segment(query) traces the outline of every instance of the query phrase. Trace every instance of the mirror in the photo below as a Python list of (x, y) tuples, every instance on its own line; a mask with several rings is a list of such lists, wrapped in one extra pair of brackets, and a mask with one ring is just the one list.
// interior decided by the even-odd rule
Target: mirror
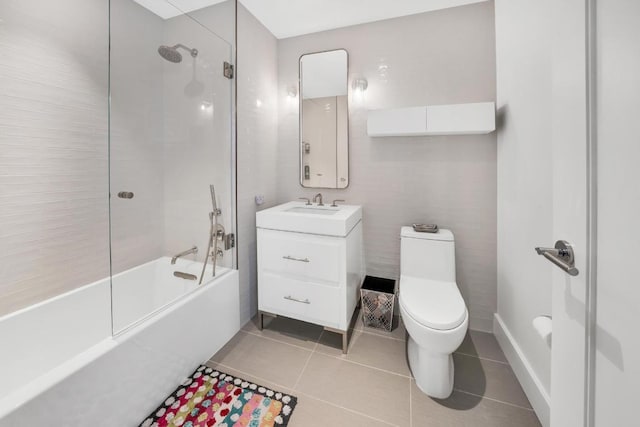
[(299, 61), (300, 95), (300, 182), (303, 187), (343, 189), (348, 186), (348, 57), (346, 49), (302, 55)]

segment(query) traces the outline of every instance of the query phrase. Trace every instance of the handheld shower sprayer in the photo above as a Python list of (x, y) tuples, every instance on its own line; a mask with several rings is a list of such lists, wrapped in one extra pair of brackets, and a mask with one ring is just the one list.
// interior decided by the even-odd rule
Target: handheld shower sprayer
[[(209, 213), (210, 225), (210, 229), (208, 246), (205, 257), (203, 268), (200, 277), (199, 284), (202, 284), (209, 256), (212, 256), (213, 276), (215, 276), (216, 272), (217, 259), (219, 251), (218, 246), (219, 236), (225, 236), (224, 227), (218, 223), (218, 218), (221, 214), (221, 210), (217, 206), (215, 191), (214, 185), (210, 185), (210, 193), (212, 204), (212, 212)], [(213, 246), (213, 252), (211, 251)]]

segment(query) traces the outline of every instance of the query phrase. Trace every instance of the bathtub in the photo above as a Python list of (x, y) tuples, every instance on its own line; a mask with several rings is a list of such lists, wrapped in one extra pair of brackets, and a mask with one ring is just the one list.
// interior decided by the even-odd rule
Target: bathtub
[(199, 276), (203, 264), (181, 259), (171, 266), (169, 257), (163, 257), (113, 276), (113, 291), (110, 293), (110, 278), (101, 280), (0, 318), (0, 427), (34, 427), (54, 424), (60, 426), (135, 426), (175, 389), (178, 383), (223, 346), (240, 328), (238, 274), (236, 270), (218, 267), (214, 279), (209, 265), (202, 284), (172, 276), (175, 270)]

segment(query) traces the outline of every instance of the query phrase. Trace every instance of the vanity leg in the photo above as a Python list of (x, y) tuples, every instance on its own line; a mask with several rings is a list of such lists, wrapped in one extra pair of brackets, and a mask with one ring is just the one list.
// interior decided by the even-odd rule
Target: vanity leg
[(264, 316), (263, 312), (259, 311), (258, 312), (258, 328), (261, 332), (263, 330), (264, 324)]
[(342, 350), (343, 354), (347, 354), (348, 352), (348, 337), (349, 333), (347, 329), (347, 331), (341, 331), (343, 330), (328, 327), (324, 327), (324, 330), (334, 333), (341, 334), (342, 336)]

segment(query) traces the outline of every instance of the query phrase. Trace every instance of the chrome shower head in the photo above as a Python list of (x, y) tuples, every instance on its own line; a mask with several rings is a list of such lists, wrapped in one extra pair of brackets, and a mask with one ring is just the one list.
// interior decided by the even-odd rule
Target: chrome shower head
[(173, 63), (180, 63), (182, 60), (182, 54), (176, 49), (180, 48), (184, 49), (190, 52), (191, 55), (194, 59), (198, 54), (198, 50), (189, 48), (181, 44), (174, 45), (176, 46), (171, 46), (161, 45), (158, 49), (158, 54), (166, 60)]

